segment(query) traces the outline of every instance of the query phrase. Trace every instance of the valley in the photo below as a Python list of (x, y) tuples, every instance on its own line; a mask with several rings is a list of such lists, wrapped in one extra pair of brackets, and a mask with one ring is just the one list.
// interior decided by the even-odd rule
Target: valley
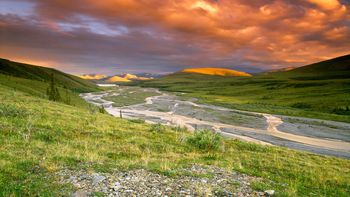
[(332, 121), (287, 116), (275, 115), (270, 114), (237, 110), (212, 105), (195, 103), (199, 99), (188, 97), (183, 97), (187, 94), (164, 92), (151, 88), (142, 88), (134, 87), (120, 86), (110, 90), (102, 92), (85, 93), (80, 96), (88, 102), (99, 106), (103, 106), (108, 113), (118, 117), (133, 119), (141, 119), (154, 124), (158, 123), (166, 125), (185, 128), (191, 131), (205, 129), (209, 129), (228, 137), (245, 141), (266, 145), (275, 145), (322, 154), (350, 158), (350, 124)]
[[(279, 196), (346, 196), (349, 192), (349, 126), (346, 115), (324, 113), (321, 120), (314, 114), (322, 103), (314, 102), (316, 109), (309, 108), (301, 113), (291, 113), (296, 111), (275, 99), (270, 99), (281, 111), (275, 111), (265, 106), (252, 103), (257, 98), (276, 95), (282, 97), (289, 96), (288, 100), (305, 104), (314, 100), (298, 97), (301, 91), (306, 92), (311, 90), (298, 87), (286, 89), (293, 94), (286, 95), (286, 90), (282, 89), (256, 90), (270, 83), (257, 76), (247, 77), (221, 77), (208, 75), (178, 74), (148, 81), (129, 82), (123, 86), (85, 80), (57, 70), (9, 61), (4, 59), (0, 63), (0, 159), (0, 196), (58, 196), (85, 195), (96, 196), (113, 195), (128, 196), (142, 193), (153, 196), (172, 195), (203, 195), (264, 196), (269, 191)], [(334, 84), (328, 83), (329, 92), (338, 93), (323, 95), (331, 108), (338, 108), (348, 104), (347, 96), (347, 79), (343, 77)], [(51, 100), (47, 89), (52, 86), (61, 97)], [(319, 99), (321, 90), (313, 88), (314, 99)], [(236, 104), (249, 99), (245, 106), (250, 108), (244, 109)], [(294, 82), (283, 78), (285, 85)], [(248, 91), (246, 84), (252, 89), (244, 94), (240, 91)], [(310, 112), (312, 119), (306, 117)], [(232, 88), (236, 83), (239, 88)], [(333, 120), (344, 120), (343, 123)], [(224, 91), (226, 97), (221, 96)]]
[(0, 0), (0, 197), (227, 197), (350, 197), (350, 0), (272, 0), (266, 1), (220, 0), (106, 0), (102, 1), (84, 0), (75, 1), (43, 0)]

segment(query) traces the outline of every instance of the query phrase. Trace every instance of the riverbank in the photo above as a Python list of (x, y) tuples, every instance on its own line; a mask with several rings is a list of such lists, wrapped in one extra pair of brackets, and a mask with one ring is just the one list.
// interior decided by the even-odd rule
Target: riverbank
[[(122, 87), (100, 93), (86, 94), (81, 95), (85, 100), (93, 104), (104, 106), (107, 112), (118, 117), (122, 114), (123, 118), (138, 119), (142, 119), (150, 123), (159, 123), (167, 125), (183, 127), (191, 131), (202, 129), (210, 129), (228, 137), (250, 142), (267, 145), (277, 145), (322, 154), (350, 158), (350, 124), (338, 122), (296, 117), (283, 116), (229, 109), (222, 107), (195, 103), (196, 99), (180, 97), (173, 93), (160, 92), (159, 90), (150, 88)], [(128, 105), (124, 100), (135, 100), (135, 92), (140, 92), (143, 97), (139, 98), (137, 104)], [(145, 92), (156, 95), (146, 97)], [(116, 94), (119, 98), (112, 98)]]

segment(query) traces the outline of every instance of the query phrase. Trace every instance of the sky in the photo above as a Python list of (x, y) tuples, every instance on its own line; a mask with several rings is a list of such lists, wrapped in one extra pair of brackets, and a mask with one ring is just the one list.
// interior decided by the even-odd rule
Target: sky
[(207, 67), (219, 67), (235, 69), (248, 72), (258, 72), (266, 70), (300, 66), (343, 55), (350, 54), (350, 0), (344, 0), (73, 0), (0, 0), (0, 58), (56, 68), (63, 71), (75, 74), (104, 74), (108, 75), (126, 73), (169, 73), (186, 68)]

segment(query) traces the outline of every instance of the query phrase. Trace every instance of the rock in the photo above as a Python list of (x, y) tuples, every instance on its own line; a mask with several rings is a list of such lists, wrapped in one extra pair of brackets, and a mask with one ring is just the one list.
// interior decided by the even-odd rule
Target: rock
[(76, 178), (78, 177), (75, 176), (70, 176), (68, 180), (70, 182), (76, 182)]
[[(60, 180), (65, 183), (69, 183), (75, 186), (79, 190), (72, 195), (78, 197), (91, 195), (91, 192), (98, 192), (107, 196), (171, 196), (175, 194), (181, 196), (215, 196), (222, 195), (230, 197), (231, 196), (271, 196), (275, 194), (269, 190), (262, 192), (255, 191), (251, 188), (249, 183), (262, 179), (238, 173), (232, 173), (220, 168), (212, 166), (207, 166), (193, 165), (192, 168), (179, 169), (181, 175), (178, 177), (169, 177), (149, 171), (140, 169), (123, 172), (115, 171), (112, 173), (97, 173), (91, 174), (86, 171), (65, 170), (57, 173), (61, 178)], [(210, 178), (195, 176), (191, 176), (191, 174), (199, 174), (197, 175), (211, 174)], [(218, 188), (214, 190), (211, 188)]]
[(114, 191), (116, 191), (120, 189), (121, 188), (122, 188), (121, 184), (119, 182), (115, 182), (111, 187)]
[(106, 179), (106, 177), (98, 174), (94, 174), (92, 178), (93, 185), (95, 185), (101, 182)]
[(166, 189), (167, 193), (168, 191), (172, 191), (172, 188), (168, 187)]
[(265, 196), (272, 196), (276, 193), (275, 192), (274, 190), (266, 190), (265, 192), (264, 190)]
[(70, 196), (75, 197), (86, 197), (90, 195), (90, 193), (82, 190), (79, 190), (75, 192)]

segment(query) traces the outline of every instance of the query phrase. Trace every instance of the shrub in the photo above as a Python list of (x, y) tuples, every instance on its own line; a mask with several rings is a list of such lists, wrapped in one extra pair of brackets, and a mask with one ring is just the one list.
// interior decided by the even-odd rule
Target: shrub
[(151, 125), (150, 131), (153, 132), (158, 132), (156, 133), (163, 132), (165, 131), (165, 127), (159, 123)]
[(0, 118), (1, 116), (8, 117), (25, 117), (29, 115), (29, 113), (26, 109), (20, 108), (14, 105), (8, 104), (0, 104)]
[(130, 119), (129, 122), (136, 123), (140, 124), (145, 123), (145, 120), (141, 119)]
[(338, 107), (333, 109), (332, 112), (339, 115), (350, 115), (350, 107), (348, 106), (344, 107)]
[(99, 108), (99, 112), (103, 114), (107, 114), (107, 112), (103, 106), (102, 106), (100, 107)]
[(172, 127), (172, 130), (176, 132), (186, 132), (189, 130), (185, 127), (177, 126), (176, 127)]
[(187, 138), (187, 143), (201, 150), (210, 151), (215, 150), (219, 150), (222, 145), (222, 137), (218, 134), (208, 130), (199, 130), (201, 131), (196, 131), (193, 135)]
[(306, 103), (298, 102), (299, 103), (295, 103), (291, 105), (291, 107), (296, 108), (303, 109), (307, 109), (313, 107), (311, 105)]
[(51, 77), (49, 87), (47, 89), (47, 95), (49, 100), (56, 101), (60, 101), (61, 99), (61, 98), (58, 88), (57, 89), (56, 84), (54, 78), (54, 74), (51, 74)]

